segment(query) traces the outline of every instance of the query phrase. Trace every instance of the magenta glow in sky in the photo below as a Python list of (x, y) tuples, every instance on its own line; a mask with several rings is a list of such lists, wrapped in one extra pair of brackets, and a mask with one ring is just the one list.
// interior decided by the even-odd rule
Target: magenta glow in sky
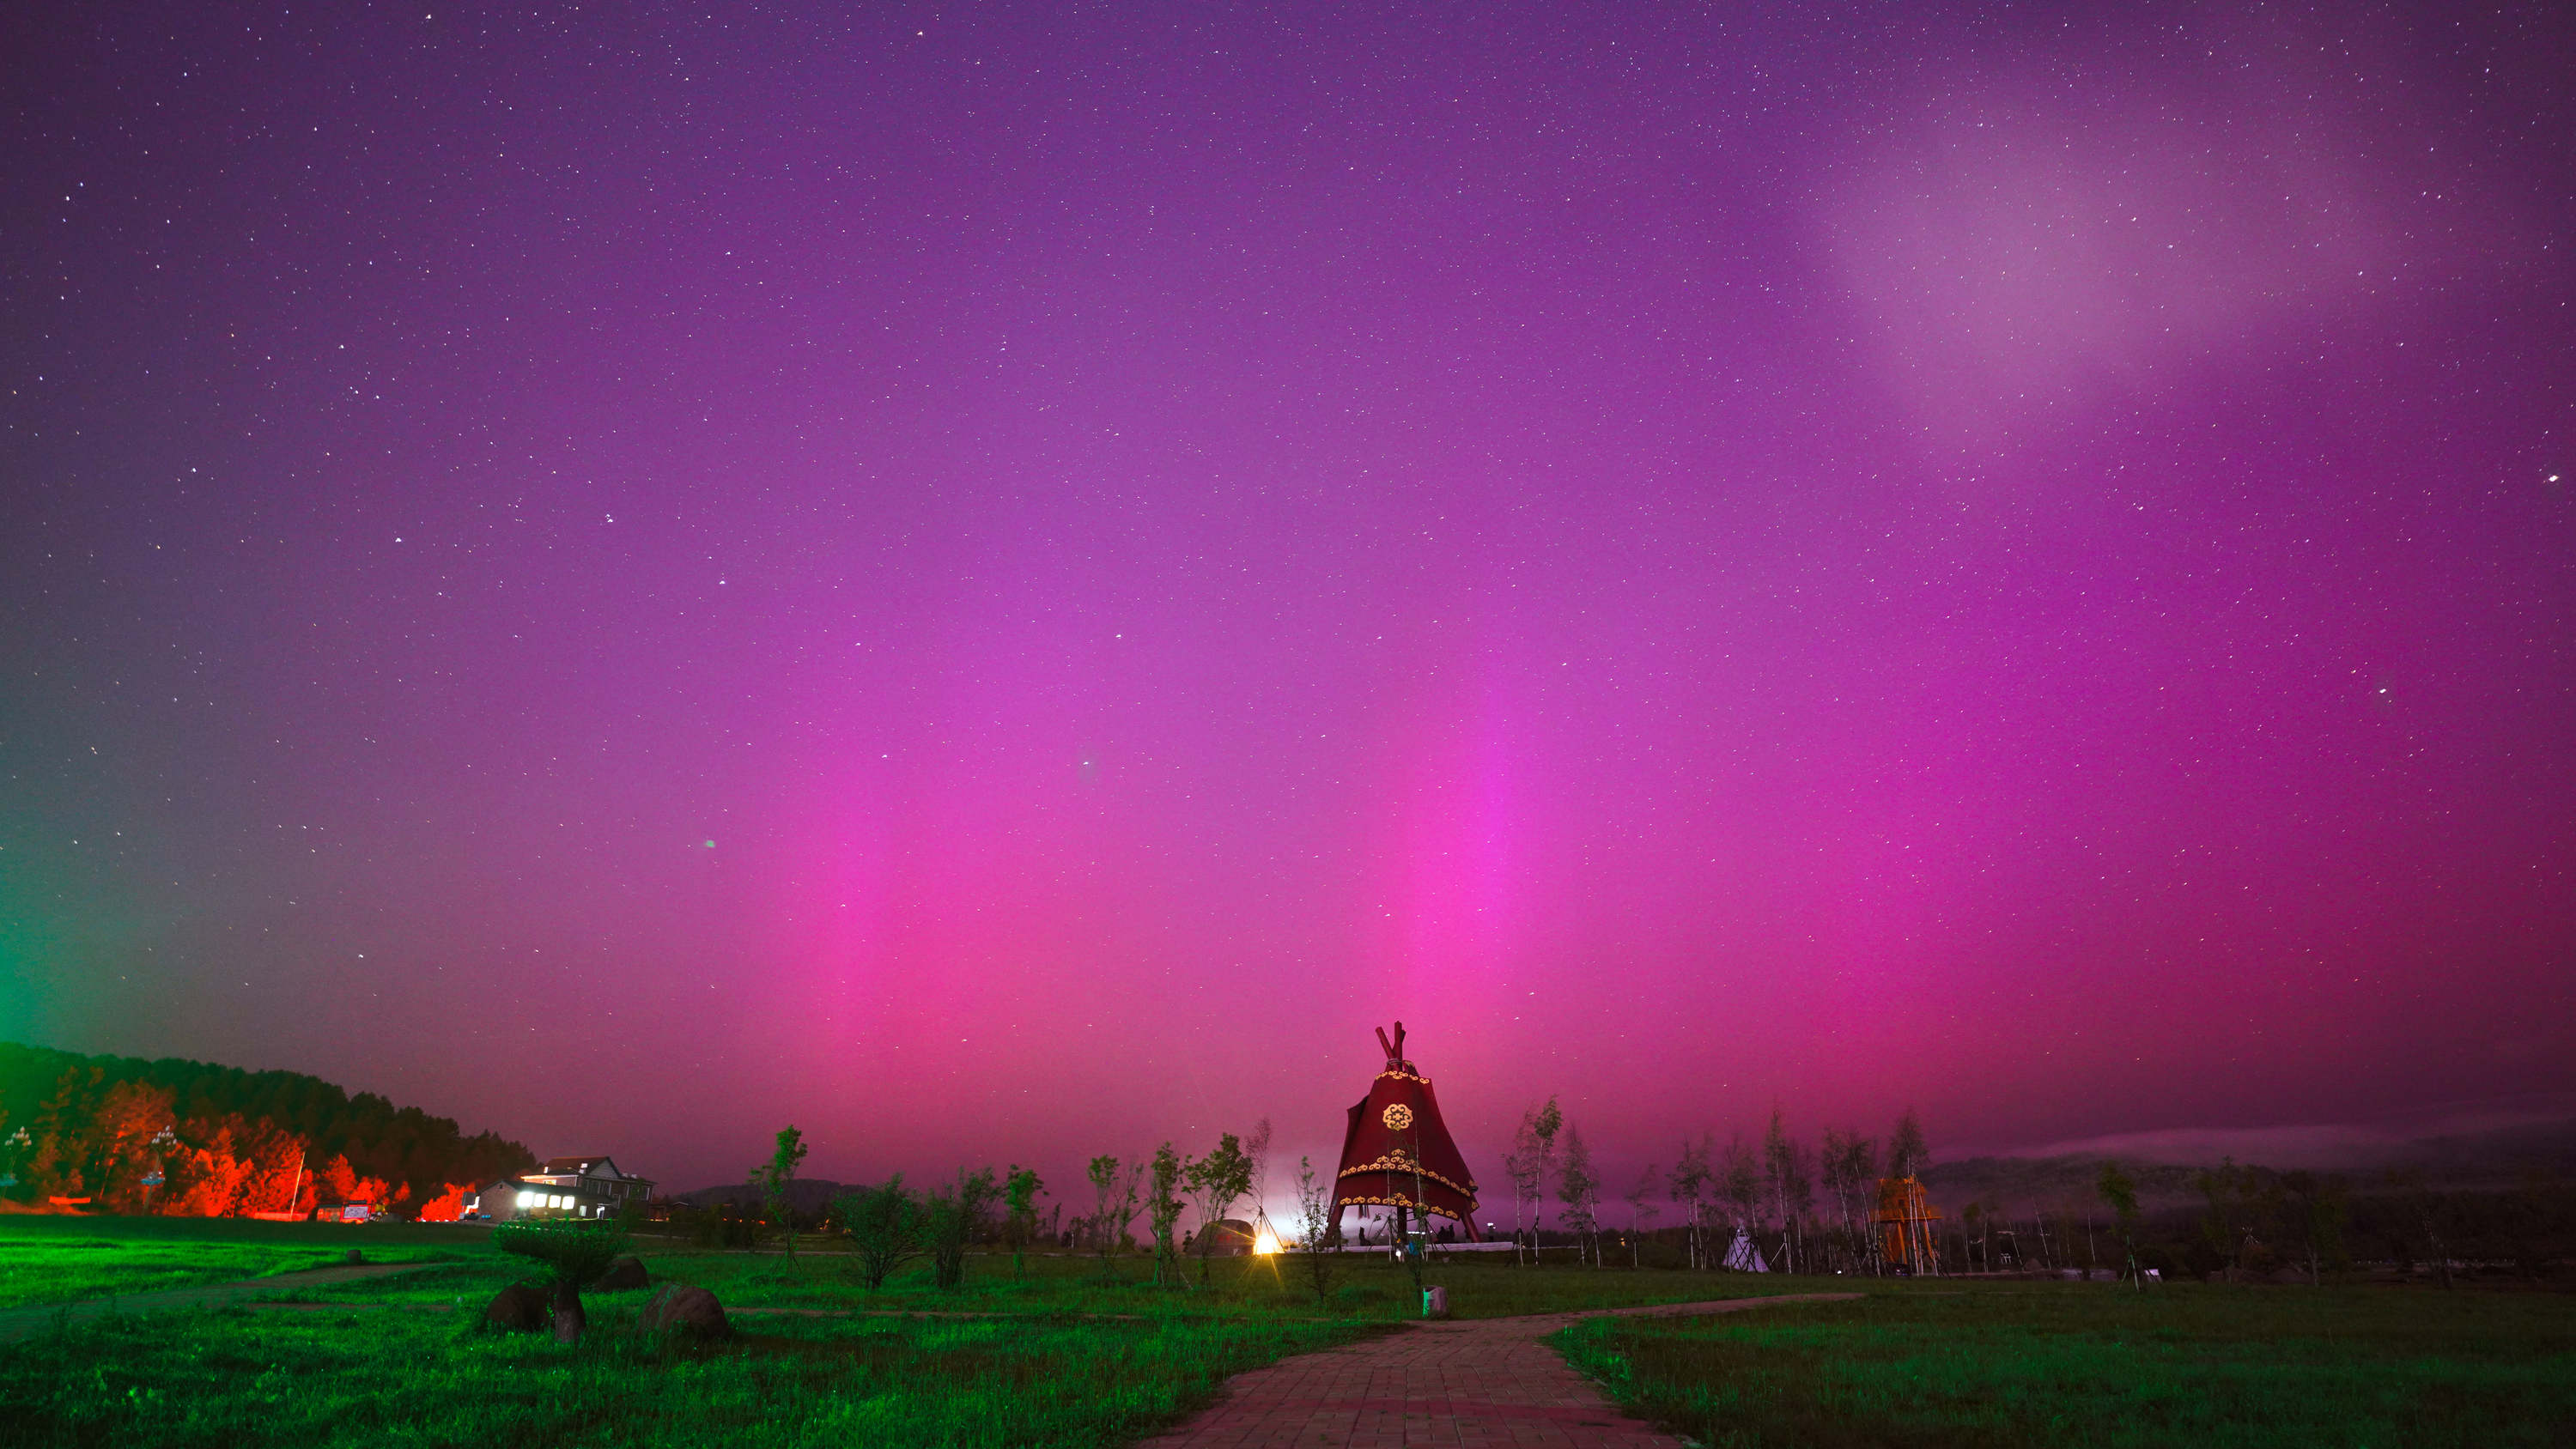
[(1069, 1185), (1079, 1159), (1276, 1120), (1285, 1149), (1329, 1153), (1398, 1016), (1483, 1174), (1521, 1108), (1550, 1093), (1617, 1164), (1787, 1108), (1802, 1131), (1923, 1108), (1939, 1147), (2337, 1119), (2571, 1088), (2572, 611), (2570, 23), (2548, 7), (2292, 15), (2227, 7), (1180, 7), (512, 12), (50, 11), (8, 21), (0, 493), (0, 1038), (309, 1071), (687, 1185), (732, 1178), (795, 1120), (825, 1177), (1022, 1159)]

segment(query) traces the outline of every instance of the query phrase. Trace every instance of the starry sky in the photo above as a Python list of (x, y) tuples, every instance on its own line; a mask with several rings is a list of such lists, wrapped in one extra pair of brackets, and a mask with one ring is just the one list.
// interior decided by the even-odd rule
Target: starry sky
[(1397, 1017), (1487, 1183), (1519, 1111), (1552, 1092), (1618, 1173), (1700, 1130), (1885, 1126), (1914, 1103), (1943, 1153), (2174, 1129), (2262, 1128), (2576, 1090), (2576, 271), (2576, 24), (2558, 7), (1514, 4), (478, 8), (416, 5), (12, 7), (0, 41), (0, 1039), (303, 1070), (685, 1186), (736, 1179), (785, 1121), (806, 1129), (820, 1177), (1024, 1160), (1069, 1189), (1082, 1159), (1276, 1121), (1281, 1152), (1329, 1155)]

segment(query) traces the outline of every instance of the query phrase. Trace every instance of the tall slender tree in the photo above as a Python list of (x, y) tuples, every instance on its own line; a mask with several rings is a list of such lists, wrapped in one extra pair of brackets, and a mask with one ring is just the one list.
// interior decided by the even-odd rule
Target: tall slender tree
[(1320, 1183), (1310, 1159), (1301, 1155), (1298, 1181), (1298, 1228), (1301, 1252), (1320, 1306), (1329, 1302), (1329, 1289), (1338, 1254), (1338, 1244), (1327, 1243), (1333, 1233), (1334, 1217), (1333, 1194), (1329, 1183)]
[(1659, 1213), (1659, 1208), (1650, 1200), (1661, 1183), (1656, 1165), (1649, 1163), (1626, 1194), (1625, 1199), (1631, 1210), (1631, 1226), (1629, 1236), (1632, 1253), (1632, 1269), (1641, 1268), (1641, 1236)]
[(1539, 1203), (1554, 1164), (1554, 1141), (1563, 1119), (1554, 1095), (1542, 1107), (1528, 1109), (1515, 1133), (1513, 1149), (1505, 1158), (1506, 1171), (1514, 1185), (1516, 1222), (1515, 1243), (1519, 1244), (1525, 1231), (1529, 1236), (1531, 1259), (1535, 1261)]
[(1909, 1105), (1902, 1114), (1889, 1140), (1888, 1153), (1890, 1175), (1897, 1178), (1917, 1177), (1931, 1165), (1931, 1155), (1925, 1133), (1916, 1110)]
[(1095, 1211), (1090, 1220), (1104, 1275), (1112, 1272), (1111, 1261), (1114, 1251), (1125, 1244), (1127, 1227), (1138, 1210), (1138, 1193), (1142, 1164), (1130, 1165), (1123, 1172), (1118, 1157), (1104, 1154), (1089, 1161), (1086, 1175), (1095, 1193)]
[(752, 1170), (750, 1184), (761, 1192), (768, 1219), (783, 1228), (788, 1256), (792, 1260), (796, 1252), (791, 1185), (808, 1151), (801, 1138), (801, 1131), (792, 1124), (777, 1132), (772, 1160)]
[(1579, 1258), (1588, 1254), (1593, 1266), (1599, 1267), (1597, 1210), (1600, 1184), (1593, 1170), (1590, 1152), (1578, 1129), (1570, 1124), (1564, 1128), (1561, 1164), (1558, 1176), (1558, 1197), (1562, 1207), (1561, 1221), (1577, 1237)]
[(1272, 1123), (1266, 1116), (1259, 1119), (1243, 1140), (1242, 1150), (1250, 1165), (1250, 1192), (1253, 1200), (1252, 1221), (1257, 1234), (1262, 1223), (1266, 1221), (1266, 1164), (1272, 1138)]
[(1010, 1164), (1003, 1180), (1004, 1212), (1004, 1233), (1013, 1251), (1014, 1278), (1022, 1276), (1024, 1270), (1023, 1255), (1026, 1247), (1034, 1237), (1038, 1226), (1036, 1200), (1044, 1185), (1035, 1170)]
[(1798, 1171), (1798, 1146), (1786, 1131), (1783, 1110), (1775, 1103), (1766, 1132), (1763, 1147), (1764, 1186), (1774, 1218), (1781, 1224), (1781, 1265), (1785, 1271), (1795, 1271), (1794, 1234), (1795, 1211), (1792, 1205), (1792, 1182)]
[(1684, 1140), (1674, 1166), (1666, 1180), (1673, 1199), (1685, 1213), (1685, 1244), (1688, 1266), (1694, 1270), (1705, 1269), (1709, 1263), (1706, 1239), (1706, 1201), (1711, 1184), (1710, 1139), (1704, 1134), (1699, 1142)]
[(2097, 1193), (2113, 1210), (2123, 1244), (2124, 1264), (2123, 1276), (2142, 1290), (2145, 1283), (2136, 1258), (2135, 1241), (2139, 1210), (2134, 1183), (2115, 1160), (2105, 1160), (2097, 1179)]
[(1185, 1165), (1170, 1143), (1166, 1142), (1159, 1147), (1150, 1165), (1150, 1191), (1145, 1203), (1155, 1254), (1154, 1281), (1157, 1286), (1165, 1286), (1167, 1273), (1186, 1287), (1186, 1276), (1180, 1273), (1173, 1233), (1184, 1207), (1179, 1195)]

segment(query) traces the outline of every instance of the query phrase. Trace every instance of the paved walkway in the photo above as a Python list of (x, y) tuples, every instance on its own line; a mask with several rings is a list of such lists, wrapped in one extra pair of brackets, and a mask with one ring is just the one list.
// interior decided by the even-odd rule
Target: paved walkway
[(1590, 1312), (1416, 1324), (1400, 1334), (1280, 1361), (1232, 1378), (1219, 1402), (1170, 1432), (1141, 1442), (1139, 1449), (1394, 1449), (1404, 1446), (1500, 1446), (1572, 1449), (1681, 1449), (1685, 1441), (1621, 1414), (1542, 1340), (1549, 1334), (1586, 1317), (1704, 1315), (1787, 1303), (1856, 1300), (1858, 1293), (1820, 1293), (1737, 1299)]
[(0, 1343), (17, 1341), (50, 1328), (68, 1314), (71, 1323), (85, 1322), (111, 1312), (132, 1313), (228, 1304), (288, 1289), (358, 1281), (413, 1271), (436, 1265), (425, 1263), (336, 1266), (233, 1282), (164, 1290), (62, 1304), (28, 1306), (0, 1311)]

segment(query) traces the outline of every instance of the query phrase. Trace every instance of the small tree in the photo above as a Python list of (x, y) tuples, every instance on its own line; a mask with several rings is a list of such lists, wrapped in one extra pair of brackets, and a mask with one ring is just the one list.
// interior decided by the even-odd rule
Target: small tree
[(1562, 1115), (1553, 1095), (1541, 1108), (1528, 1109), (1515, 1133), (1513, 1151), (1505, 1157), (1505, 1169), (1515, 1188), (1516, 1258), (1524, 1230), (1530, 1234), (1531, 1257), (1535, 1260), (1539, 1205), (1542, 1200), (1545, 1183), (1554, 1168), (1554, 1139), (1562, 1124)]
[(1320, 1304), (1326, 1304), (1334, 1266), (1334, 1255), (1328, 1251), (1328, 1240), (1333, 1236), (1334, 1220), (1333, 1194), (1329, 1183), (1319, 1183), (1310, 1159), (1301, 1156), (1298, 1183), (1298, 1229), (1309, 1277)]
[(1856, 1267), (1864, 1257), (1859, 1244), (1864, 1236), (1855, 1215), (1855, 1199), (1865, 1203), (1875, 1175), (1875, 1143), (1854, 1131), (1843, 1132), (1828, 1128), (1824, 1133), (1820, 1164), (1823, 1185), (1839, 1213), (1845, 1250)]
[(1145, 1203), (1155, 1254), (1154, 1281), (1157, 1286), (1165, 1284), (1167, 1271), (1186, 1285), (1186, 1279), (1178, 1274), (1177, 1253), (1173, 1240), (1174, 1230), (1184, 1207), (1177, 1194), (1183, 1179), (1184, 1164), (1170, 1143), (1166, 1141), (1157, 1151), (1150, 1166), (1150, 1193)]
[(2439, 1285), (2446, 1290), (2454, 1286), (2450, 1255), (2444, 1230), (2447, 1204), (2433, 1189), (2424, 1171), (2418, 1166), (2387, 1170), (2384, 1177), (2385, 1184), (2398, 1195), (2414, 1222), (2426, 1246)]
[(2280, 1180), (2284, 1220), (2296, 1235), (2309, 1269), (2312, 1287), (2320, 1284), (2323, 1266), (2341, 1266), (2348, 1188), (2344, 1178), (2329, 1175), (2322, 1178), (2308, 1170), (2296, 1170), (2283, 1174)]
[(1758, 1157), (1739, 1135), (1731, 1139), (1723, 1154), (1719, 1172), (1719, 1191), (1733, 1211), (1735, 1226), (1750, 1233), (1759, 1232), (1763, 1182)]
[(1599, 1265), (1597, 1235), (1597, 1209), (1600, 1185), (1593, 1171), (1589, 1151), (1577, 1128), (1570, 1125), (1565, 1128), (1557, 1195), (1563, 1207), (1561, 1218), (1566, 1228), (1577, 1236), (1579, 1257), (1588, 1250), (1595, 1267)]
[(1209, 1282), (1209, 1257), (1212, 1252), (1218, 1226), (1234, 1203), (1251, 1191), (1252, 1165), (1234, 1133), (1223, 1133), (1217, 1148), (1205, 1157), (1185, 1165), (1181, 1183), (1199, 1208), (1201, 1220), (1196, 1242), (1202, 1268), (1201, 1285)]
[(1123, 1243), (1127, 1227), (1138, 1208), (1139, 1167), (1130, 1167), (1122, 1175), (1120, 1162), (1115, 1156), (1103, 1155), (1090, 1160), (1086, 1174), (1095, 1194), (1095, 1211), (1090, 1220), (1105, 1276), (1111, 1271), (1110, 1260), (1115, 1246)]
[(1673, 1198), (1686, 1214), (1686, 1255), (1689, 1266), (1695, 1270), (1707, 1266), (1704, 1201), (1711, 1182), (1707, 1140), (1704, 1136), (1701, 1142), (1693, 1143), (1685, 1139), (1675, 1165), (1666, 1181)]
[(970, 1173), (961, 1167), (954, 1182), (932, 1190), (923, 1209), (924, 1234), (933, 1262), (935, 1284), (944, 1290), (962, 1286), (965, 1272), (964, 1261), (968, 1245), (979, 1235), (998, 1190), (990, 1167)]
[(1651, 1200), (1661, 1181), (1654, 1164), (1648, 1164), (1625, 1196), (1625, 1200), (1631, 1209), (1631, 1230), (1629, 1235), (1632, 1249), (1632, 1270), (1642, 1266), (1640, 1241), (1642, 1234), (1659, 1214), (1659, 1209)]
[(587, 1323), (580, 1296), (581, 1289), (595, 1283), (630, 1245), (626, 1233), (611, 1220), (521, 1220), (504, 1223), (493, 1230), (491, 1242), (503, 1251), (533, 1260), (549, 1268), (553, 1333), (558, 1342), (577, 1343)]
[(1264, 1116), (1256, 1122), (1253, 1129), (1245, 1138), (1242, 1145), (1244, 1156), (1250, 1161), (1250, 1191), (1254, 1204), (1252, 1220), (1256, 1230), (1266, 1218), (1266, 1162), (1273, 1134), (1271, 1120)]
[(1909, 1106), (1902, 1114), (1889, 1140), (1888, 1153), (1890, 1175), (1897, 1178), (1917, 1177), (1932, 1164), (1926, 1136), (1915, 1109)]
[(2123, 1276), (2134, 1281), (2140, 1289), (2144, 1287), (2135, 1252), (2135, 1235), (2139, 1213), (2134, 1183), (2115, 1160), (2104, 1162), (2097, 1180), (2097, 1193), (2113, 1210), (2122, 1241), (2125, 1265)]
[(1044, 1186), (1035, 1171), (1012, 1164), (1005, 1175), (1003, 1188), (1005, 1205), (1004, 1231), (1013, 1253), (1014, 1278), (1023, 1274), (1023, 1251), (1035, 1235), (1037, 1227), (1036, 1199)]
[(2227, 1280), (2236, 1281), (2245, 1265), (2245, 1241), (2251, 1234), (2250, 1220), (2255, 1198), (2253, 1174), (2237, 1166), (2231, 1157), (2223, 1158), (2219, 1168), (2200, 1170), (2192, 1181), (2205, 1198), (2201, 1226), (2203, 1240), (2221, 1264)]
[(878, 1289), (896, 1268), (923, 1252), (923, 1208), (917, 1197), (905, 1186), (899, 1172), (881, 1186), (841, 1196), (834, 1201), (834, 1214), (851, 1236), (861, 1279), (870, 1291)]
[(784, 1228), (788, 1255), (793, 1259), (795, 1251), (793, 1212), (790, 1186), (808, 1150), (801, 1140), (801, 1130), (791, 1125), (780, 1130), (776, 1137), (774, 1154), (769, 1162), (752, 1170), (749, 1183), (761, 1192), (768, 1218)]

